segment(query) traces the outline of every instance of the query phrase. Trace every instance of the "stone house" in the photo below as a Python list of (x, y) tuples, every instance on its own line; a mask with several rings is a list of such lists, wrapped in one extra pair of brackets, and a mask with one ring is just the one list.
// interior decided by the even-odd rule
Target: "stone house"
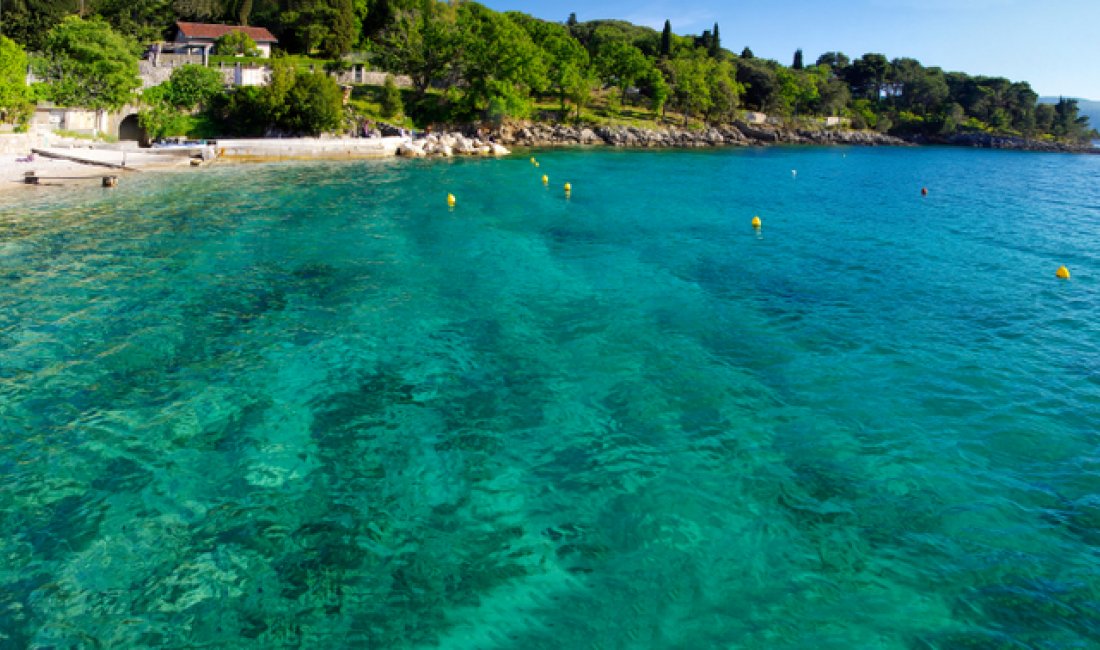
[(243, 32), (255, 42), (263, 58), (271, 57), (271, 49), (279, 40), (265, 28), (218, 24), (177, 22), (177, 33), (174, 45), (177, 53), (189, 53), (195, 50), (210, 51), (218, 38), (235, 31)]

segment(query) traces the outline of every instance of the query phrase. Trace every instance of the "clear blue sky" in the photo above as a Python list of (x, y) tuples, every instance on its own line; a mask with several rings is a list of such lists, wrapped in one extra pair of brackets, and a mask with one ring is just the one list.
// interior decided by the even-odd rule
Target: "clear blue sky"
[(723, 46), (738, 53), (747, 44), (758, 57), (773, 58), (789, 66), (795, 50), (802, 47), (808, 64), (825, 51), (842, 51), (853, 59), (870, 51), (893, 57), (913, 57), (930, 66), (977, 75), (1002, 76), (1015, 81), (1028, 81), (1040, 95), (1061, 95), (1100, 100), (1100, 0), (839, 0), (815, 3), (809, 0), (758, 0), (754, 2), (703, 0), (481, 0), (488, 6), (498, 10), (519, 10), (547, 20), (564, 21), (574, 11), (579, 20), (618, 18), (660, 29), (668, 18), (676, 34), (697, 34), (718, 22)]

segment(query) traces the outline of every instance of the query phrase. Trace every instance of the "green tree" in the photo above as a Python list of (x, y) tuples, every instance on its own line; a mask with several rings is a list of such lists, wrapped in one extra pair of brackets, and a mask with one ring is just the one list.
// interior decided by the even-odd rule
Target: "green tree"
[(223, 77), (218, 70), (197, 65), (185, 65), (175, 70), (167, 82), (143, 91), (141, 95), (142, 108), (139, 112), (139, 122), (149, 138), (156, 139), (168, 136), (186, 134), (191, 127), (191, 114), (201, 108), (209, 108), (225, 98)]
[(818, 87), (811, 75), (804, 70), (800, 70), (777, 67), (775, 73), (779, 85), (778, 94), (778, 109), (783, 113), (789, 115), (801, 115), (810, 113), (819, 100)]
[(816, 70), (814, 77), (818, 92), (818, 100), (815, 110), (820, 114), (828, 116), (836, 116), (841, 114), (850, 101), (851, 97), (848, 85), (834, 75), (831, 68), (825, 65), (814, 66), (811, 70)]
[(709, 56), (712, 49), (713, 38), (712, 35), (711, 30), (704, 30), (702, 34), (694, 40), (694, 47), (703, 49)]
[(258, 56), (260, 52), (258, 47), (253, 39), (243, 31), (239, 30), (233, 30), (220, 37), (215, 41), (214, 50), (214, 54), (230, 56), (241, 55), (251, 57)]
[[(279, 125), (283, 123), (288, 111), (289, 101), (289, 94), (297, 80), (297, 71), (293, 63), (284, 59), (274, 59), (271, 65), (272, 70), (267, 83), (255, 97), (258, 107), (257, 114), (269, 127)], [(253, 98), (246, 97), (249, 102)]]
[(197, 65), (189, 64), (180, 67), (173, 71), (167, 85), (167, 100), (174, 106), (188, 110), (193, 110), (206, 106), (216, 97), (224, 93), (225, 83), (222, 75), (217, 69)]
[(848, 56), (840, 52), (827, 52), (819, 57), (816, 62), (816, 65), (824, 65), (829, 67), (835, 75), (839, 75), (842, 71), (850, 65), (850, 60)]
[(410, 76), (418, 98), (423, 97), (433, 80), (447, 80), (451, 86), (457, 81), (455, 59), (459, 45), (459, 37), (456, 8), (450, 4), (428, 0), (413, 7), (397, 10), (391, 23), (381, 34), (378, 50), (383, 68)]
[(175, 14), (171, 0), (102, 0), (96, 5), (96, 13), (107, 21), (115, 31), (141, 42), (157, 41), (165, 38), (175, 19)]
[(12, 40), (0, 35), (0, 121), (11, 123), (21, 122), (29, 117), (33, 108), (26, 82), (27, 58), (22, 48)]
[(869, 99), (877, 103), (881, 98), (892, 73), (891, 64), (883, 54), (869, 53), (858, 59), (845, 69), (845, 79), (851, 87), (854, 96)]
[(671, 81), (672, 95), (675, 105), (682, 115), (684, 127), (688, 124), (690, 117), (697, 114), (704, 115), (711, 108), (712, 102), (708, 80), (708, 74), (711, 69), (711, 62), (704, 48), (691, 48), (680, 53), (667, 63)]
[(587, 51), (562, 25), (533, 20), (523, 25), (536, 44), (545, 52), (546, 72), (551, 90), (557, 94), (559, 99), (561, 119), (566, 117), (566, 98), (580, 94), (590, 87), (588, 71), (590, 61)]
[(326, 32), (320, 42), (320, 51), (323, 56), (337, 58), (351, 51), (361, 30), (361, 23), (356, 14), (354, 5), (352, 0), (330, 0), (332, 4), (332, 11), (326, 13)]
[(187, 116), (169, 100), (170, 83), (165, 83), (145, 90), (142, 94), (142, 107), (138, 114), (139, 123), (148, 138), (155, 140), (169, 136), (184, 135), (187, 127)]
[(1054, 107), (1054, 117), (1052, 127), (1052, 133), (1056, 136), (1072, 142), (1082, 142), (1087, 140), (1089, 136), (1088, 120), (1087, 116), (1079, 116), (1078, 100), (1062, 97)]
[(942, 71), (938, 68), (925, 68), (915, 59), (902, 58), (893, 60), (895, 94), (894, 103), (899, 109), (923, 116), (929, 116), (938, 112), (950, 93)]
[(524, 114), (530, 109), (530, 92), (547, 88), (545, 54), (531, 39), (525, 30), (510, 18), (472, 2), (459, 4), (457, 24), (460, 40), (456, 61), (465, 84), (461, 102), (462, 108), (470, 114), (487, 110), (495, 116)]
[(666, 19), (662, 32), (659, 51), (659, 55), (663, 57), (670, 57), (672, 48), (671, 41), (671, 25), (670, 20)]
[[(362, 3), (357, 8), (361, 24), (361, 39), (375, 41), (390, 24), (394, 20), (394, 0), (357, 0)], [(404, 8), (409, 2), (397, 2), (398, 8)]]
[(178, 20), (205, 22), (225, 20), (231, 10), (229, 5), (231, 0), (173, 0), (172, 7)]
[(777, 66), (761, 59), (744, 59), (738, 62), (737, 71), (737, 81), (744, 86), (743, 102), (747, 108), (766, 112), (778, 107), (780, 103), (779, 91), (780, 87), (776, 70)]
[(670, 89), (666, 81), (664, 74), (655, 66), (651, 66), (648, 71), (643, 81), (645, 88), (645, 93), (650, 99), (650, 107), (653, 112), (655, 119), (662, 114), (666, 103), (670, 93)]
[(740, 55), (740, 59), (754, 59), (754, 53), (747, 45), (742, 51)]
[[(595, 58), (603, 45), (610, 41), (619, 41), (631, 44), (649, 56), (659, 57), (661, 33), (648, 27), (637, 26), (625, 21), (617, 20), (596, 20), (578, 24), (571, 30), (571, 34), (581, 42), (589, 52), (591, 58)], [(673, 50), (678, 37), (671, 35)]]
[(1039, 104), (1035, 109), (1035, 127), (1038, 132), (1043, 133), (1052, 133), (1054, 122), (1056, 116), (1054, 104)]
[(343, 94), (338, 85), (332, 78), (322, 73), (309, 73), (299, 72), (286, 97), (286, 110), (278, 124), (292, 133), (314, 136), (338, 129), (343, 121)]
[(384, 82), (381, 100), (381, 113), (383, 118), (390, 119), (402, 114), (404, 110), (400, 91), (397, 87), (392, 75), (387, 75)]
[(55, 0), (0, 0), (2, 12), (0, 17), (3, 34), (22, 46), (27, 52), (40, 52), (45, 45), (46, 35), (68, 15), (72, 13), (73, 5)]
[(219, 112), (227, 127), (243, 135), (260, 135), (272, 133), (303, 135), (317, 135), (340, 128), (343, 123), (343, 93), (332, 78), (322, 73), (297, 72), (292, 63), (275, 59), (270, 80), (267, 86), (237, 88), (226, 99)]
[(743, 88), (736, 80), (736, 73), (732, 64), (728, 61), (712, 61), (708, 62), (706, 75), (710, 100), (705, 119), (708, 123), (730, 123), (736, 119), (739, 112), (740, 98)]
[(286, 0), (284, 5), (285, 9), (278, 14), (278, 21), (282, 29), (279, 42), (287, 48), (307, 54), (312, 54), (320, 50), (331, 56), (332, 49), (338, 49), (336, 44), (345, 42), (347, 38), (347, 13), (350, 8), (346, 0)]
[(236, 9), (236, 15), (237, 23), (242, 26), (248, 26), (253, 6), (253, 0), (241, 0)]
[(713, 31), (709, 45), (709, 49), (708, 52), (711, 58), (720, 58), (722, 50), (720, 40), (719, 27), (716, 21), (713, 27)]
[(107, 23), (98, 18), (86, 20), (70, 15), (48, 33), (42, 57), (34, 61), (35, 74), (46, 82), (48, 99), (60, 105), (100, 110), (117, 109), (132, 99), (134, 92), (140, 85), (135, 44), (113, 31)]
[(792, 65), (792, 69), (797, 70), (802, 70), (804, 67), (803, 57), (803, 53), (802, 49), (797, 49), (795, 53)]
[(621, 98), (624, 102), (628, 91), (641, 78), (646, 74), (652, 65), (642, 52), (632, 45), (621, 41), (613, 41), (603, 44), (595, 61), (595, 65), (603, 82), (620, 87)]

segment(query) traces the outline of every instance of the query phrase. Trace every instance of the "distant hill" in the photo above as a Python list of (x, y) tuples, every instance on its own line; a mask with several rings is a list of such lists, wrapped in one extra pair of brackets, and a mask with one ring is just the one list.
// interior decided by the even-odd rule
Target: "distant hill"
[[(1089, 127), (1100, 130), (1100, 101), (1078, 99), (1079, 114), (1084, 115), (1089, 117)], [(1059, 101), (1059, 97), (1040, 97), (1039, 103), (1055, 104)]]

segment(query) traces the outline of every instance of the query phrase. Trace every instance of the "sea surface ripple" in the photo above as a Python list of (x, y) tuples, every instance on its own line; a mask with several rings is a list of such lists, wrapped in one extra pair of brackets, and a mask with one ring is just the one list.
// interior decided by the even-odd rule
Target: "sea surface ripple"
[[(538, 151), (498, 161), (400, 161), (215, 167), (196, 174), (126, 176), (118, 189), (6, 193), (0, 202), (0, 648), (1100, 648), (1100, 157), (949, 149), (772, 148), (692, 152)], [(1054, 278), (1063, 263), (1073, 279)]]

